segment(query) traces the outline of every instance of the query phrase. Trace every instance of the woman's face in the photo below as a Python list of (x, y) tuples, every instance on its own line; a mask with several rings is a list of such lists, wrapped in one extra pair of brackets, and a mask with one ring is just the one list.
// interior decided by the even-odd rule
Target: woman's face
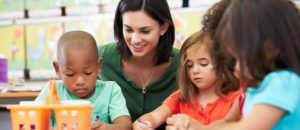
[(123, 35), (127, 45), (131, 51), (133, 56), (138, 57), (143, 57), (149, 55), (154, 55), (156, 50), (160, 36), (164, 34), (167, 30), (168, 26), (166, 24), (162, 25), (159, 24), (159, 22), (153, 19), (144, 12), (142, 11), (129, 11), (123, 14)]

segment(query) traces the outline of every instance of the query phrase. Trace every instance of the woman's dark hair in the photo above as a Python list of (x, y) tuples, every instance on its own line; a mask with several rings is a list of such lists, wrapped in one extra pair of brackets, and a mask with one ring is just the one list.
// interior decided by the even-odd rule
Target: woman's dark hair
[(175, 37), (175, 31), (173, 22), (167, 1), (165, 0), (120, 0), (116, 10), (114, 24), (114, 34), (117, 44), (117, 48), (122, 58), (127, 59), (129, 59), (132, 55), (132, 54), (129, 48), (127, 47), (126, 42), (124, 39), (123, 32), (123, 14), (129, 11), (138, 11), (142, 10), (143, 11), (148, 15), (155, 20), (159, 22), (160, 26), (166, 23), (170, 25), (169, 26), (168, 29), (166, 33), (160, 37), (159, 42), (156, 49), (156, 57), (157, 61), (156, 61), (155, 65), (159, 65), (163, 63), (168, 62), (171, 55)]
[[(272, 71), (283, 69), (293, 69), (296, 73), (300, 74), (300, 14), (294, 3), (288, 0), (233, 0), (223, 16), (216, 33), (222, 47), (232, 52), (240, 62), (241, 74), (241, 79), (249, 83), (255, 85), (263, 79), (263, 77)], [(247, 77), (251, 76), (251, 80)]]

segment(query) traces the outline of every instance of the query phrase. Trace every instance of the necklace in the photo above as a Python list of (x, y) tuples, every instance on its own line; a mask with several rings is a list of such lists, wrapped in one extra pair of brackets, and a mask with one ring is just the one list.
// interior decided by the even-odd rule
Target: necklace
[(146, 92), (146, 86), (148, 85), (152, 78), (154, 73), (155, 73), (155, 72), (157, 68), (158, 67), (154, 67), (154, 68), (153, 72), (152, 70), (150, 76), (149, 77), (146, 81), (145, 83), (137, 68), (135, 64), (133, 64), (134, 67), (137, 75), (139, 79), (142, 84), (142, 93), (145, 94)]

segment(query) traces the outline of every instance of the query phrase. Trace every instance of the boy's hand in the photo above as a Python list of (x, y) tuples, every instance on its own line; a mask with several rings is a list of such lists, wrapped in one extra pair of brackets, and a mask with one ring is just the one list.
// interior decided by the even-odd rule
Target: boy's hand
[(150, 123), (141, 119), (139, 119), (135, 121), (132, 126), (133, 128), (133, 130), (154, 130), (153, 127), (152, 129)]
[(95, 121), (92, 125), (91, 130), (100, 130), (100, 129), (104, 124), (105, 126), (105, 123), (100, 121), (96, 122)]

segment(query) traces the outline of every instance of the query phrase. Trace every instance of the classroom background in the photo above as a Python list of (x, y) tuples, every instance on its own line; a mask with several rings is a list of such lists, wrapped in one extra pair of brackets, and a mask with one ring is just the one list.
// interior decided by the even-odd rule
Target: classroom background
[[(92, 34), (96, 39), (98, 45), (110, 43), (114, 41), (113, 30), (114, 11), (117, 5), (118, 0), (53, 0), (49, 1), (45, 0), (0, 0), (0, 42), (1, 46), (0, 51), (0, 55), (8, 60), (8, 79), (17, 82), (22, 79), (39, 80), (53, 78), (55, 78), (55, 73), (52, 66), (52, 62), (56, 56), (56, 42), (61, 34), (73, 30), (83, 30)], [(180, 48), (182, 42), (187, 36), (200, 29), (200, 20), (202, 15), (209, 6), (216, 2), (216, 0), (190, 0), (189, 2), (190, 8), (182, 8), (183, 0), (168, 0), (176, 28), (176, 42), (173, 46)]]
[[(56, 42), (61, 34), (73, 30), (83, 30), (92, 34), (96, 39), (98, 45), (110, 43), (114, 41), (113, 32), (113, 25), (114, 11), (117, 5), (118, 0), (42, 0), (0, 0), (0, 57), (7, 59), (7, 74), (8, 80), (17, 82), (22, 79), (39, 80), (55, 78), (55, 72), (53, 71), (52, 62), (56, 56)], [(186, 37), (200, 29), (201, 23), (201, 17), (209, 7), (219, 0), (167, 0), (171, 9), (176, 31), (176, 38), (174, 46), (179, 48)], [(297, 4), (300, 0), (296, 0)]]
[[(1, 130), (10, 130), (9, 114), (5, 108), (6, 105), (16, 103), (21, 100), (33, 100), (41, 88), (43, 83), (50, 79), (57, 78), (51, 62), (56, 58), (56, 44), (59, 37), (65, 32), (73, 30), (82, 30), (91, 33), (95, 38), (98, 45), (108, 44), (114, 42), (113, 27), (114, 12), (119, 0), (0, 0), (0, 109), (0, 122)], [(169, 4), (175, 25), (176, 37), (174, 46), (180, 48), (182, 43), (187, 37), (201, 28), (201, 18), (206, 11), (215, 3), (220, 0), (167, 0)], [(293, 0), (300, 8), (300, 0)], [(15, 94), (23, 92), (23, 94)]]

